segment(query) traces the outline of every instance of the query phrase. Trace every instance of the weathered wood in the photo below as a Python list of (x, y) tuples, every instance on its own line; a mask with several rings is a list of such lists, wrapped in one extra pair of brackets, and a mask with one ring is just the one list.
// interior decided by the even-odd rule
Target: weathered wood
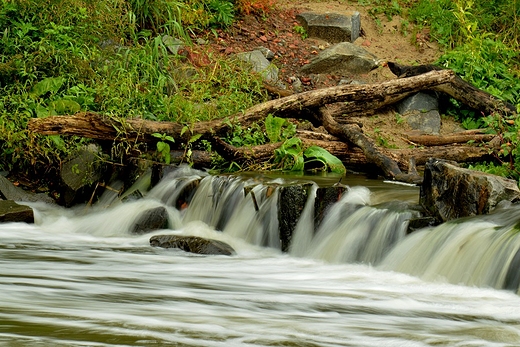
[[(422, 179), (414, 172), (407, 174), (403, 173), (401, 168), (408, 166), (409, 159), (415, 157), (420, 164), (415, 151), (406, 158), (405, 163), (400, 162), (402, 158), (393, 157), (377, 146), (369, 137), (365, 136), (357, 124), (339, 124), (332, 116), (359, 110), (363, 107), (381, 107), (397, 101), (411, 93), (426, 89), (433, 90), (443, 89), (452, 93), (454, 97), (468, 101), (468, 97), (455, 90), (460, 87), (457, 83), (457, 76), (450, 70), (428, 72), (417, 76), (393, 80), (378, 84), (356, 85), (345, 85), (315, 90), (291, 95), (254, 106), (232, 118), (232, 122), (245, 124), (262, 120), (269, 114), (289, 118), (303, 118), (324, 126), (330, 134), (361, 148), (367, 162), (375, 165), (380, 168), (386, 177), (409, 182), (417, 182)], [(217, 120), (197, 123), (190, 126), (190, 131), (182, 133), (183, 125), (169, 122), (158, 122), (140, 119), (117, 120), (103, 117), (94, 113), (86, 112), (71, 116), (60, 116), (30, 119), (28, 126), (29, 130), (48, 135), (76, 135), (100, 140), (157, 141), (151, 134), (158, 133), (175, 137), (177, 144), (188, 141), (192, 133), (201, 134), (213, 141), (218, 152), (229, 159), (272, 155), (273, 145), (266, 145), (251, 152), (251, 149), (236, 149), (224, 143), (217, 137), (229, 130), (228, 122)], [(488, 98), (481, 103), (488, 108), (501, 107), (500, 103)], [(325, 105), (336, 104), (328, 109)], [(329, 146), (322, 145), (325, 149)]]
[[(268, 101), (250, 108), (238, 115), (230, 119), (235, 122), (247, 123), (263, 120), (268, 114), (285, 117), (311, 119), (312, 115), (311, 109), (327, 104), (341, 102), (366, 102), (370, 100), (381, 103), (387, 103), (404, 93), (426, 89), (446, 83), (453, 79), (455, 75), (449, 70), (437, 72), (435, 71), (422, 75), (375, 84), (359, 85), (347, 85), (314, 90), (292, 95), (282, 98)], [(29, 130), (46, 135), (74, 135), (102, 140), (117, 139), (148, 141), (154, 140), (151, 134), (155, 133), (166, 134), (178, 139), (188, 140), (191, 135), (188, 131), (181, 137), (182, 125), (169, 122), (158, 122), (140, 119), (129, 119), (122, 121), (105, 118), (90, 112), (69, 116), (56, 116), (44, 118), (34, 118), (29, 121), (28, 126)], [(220, 134), (228, 129), (228, 125), (221, 120), (199, 122), (190, 126), (191, 133), (199, 134)]]
[(419, 183), (423, 180), (419, 175), (413, 172), (406, 174), (402, 172), (395, 160), (387, 155), (376, 146), (372, 139), (363, 134), (360, 128), (356, 125), (351, 124), (341, 125), (335, 121), (333, 117), (329, 114), (326, 106), (319, 108), (319, 112), (316, 116), (321, 123), (329, 133), (353, 144), (361, 149), (369, 162), (374, 164), (381, 169), (386, 177), (410, 183)]
[(472, 134), (454, 133), (456, 134), (444, 135), (439, 135), (423, 134), (419, 135), (415, 134), (405, 134), (406, 138), (411, 142), (415, 144), (429, 146), (438, 146), (452, 144), (463, 143), (467, 143), (473, 141), (479, 143), (487, 142), (492, 140), (496, 135), (490, 134)]
[[(511, 114), (516, 112), (516, 107), (509, 103), (498, 99), (490, 94), (475, 87), (456, 75), (449, 83), (433, 87), (433, 90), (445, 93), (468, 106), (477, 110), (483, 111), (486, 115), (494, 112), (500, 110), (506, 113)], [(420, 75), (434, 71), (443, 71), (443, 68), (432, 65), (407, 66), (398, 64), (394, 62), (388, 62), (387, 65), (394, 74), (400, 78), (407, 78)]]

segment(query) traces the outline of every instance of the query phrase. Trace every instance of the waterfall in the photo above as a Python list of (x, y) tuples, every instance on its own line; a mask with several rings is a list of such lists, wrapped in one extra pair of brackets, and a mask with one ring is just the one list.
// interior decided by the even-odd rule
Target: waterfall
[(518, 225), (518, 220), (510, 220), (513, 211), (509, 210), (499, 211), (494, 216), (477, 217), (449, 222), (434, 228), (424, 229), (411, 235), (393, 249), (388, 255), (381, 266), (382, 270), (391, 270), (411, 274), (430, 281), (440, 280), (456, 284), (461, 284), (484, 287), (505, 288), (518, 290), (519, 282), (518, 276), (519, 264), (513, 261), (520, 249), (520, 235)]
[[(332, 263), (353, 263), (368, 264), (379, 269), (409, 274), (430, 281), (442, 281), (458, 284), (520, 290), (520, 215), (516, 206), (506, 206), (491, 215), (463, 219), (420, 230), (407, 234), (408, 221), (420, 215), (418, 211), (409, 208), (409, 202), (384, 201), (371, 190), (362, 186), (347, 187), (333, 192), (338, 194), (339, 199), (321, 211), (317, 210), (317, 193), (321, 187), (308, 181), (264, 177), (214, 176), (184, 167), (168, 175), (149, 191), (141, 183), (123, 196), (130, 196), (136, 189), (143, 193), (144, 198), (115, 203), (116, 197), (113, 192), (90, 211), (59, 210), (60, 216), (52, 216), (47, 208), (37, 208), (36, 220), (44, 228), (112, 237), (128, 234), (153, 211), (167, 214), (168, 224), (166, 228), (177, 230), (202, 227), (217, 231), (225, 238), (241, 240), (255, 246), (267, 247), (277, 251), (287, 251), (291, 256), (317, 259)], [(292, 228), (288, 235), (282, 234), (282, 223), (285, 228)], [(279, 212), (288, 207), (292, 213), (284, 214)], [(285, 218), (296, 218), (292, 222)], [(110, 201), (111, 207), (105, 208)]]

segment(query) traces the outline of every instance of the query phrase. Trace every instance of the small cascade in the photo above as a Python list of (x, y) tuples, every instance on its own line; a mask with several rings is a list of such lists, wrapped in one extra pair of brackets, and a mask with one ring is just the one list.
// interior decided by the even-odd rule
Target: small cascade
[(240, 238), (252, 244), (277, 249), (281, 248), (279, 230), (278, 219), (273, 217), (277, 215), (278, 207), (278, 190), (271, 186), (265, 186), (260, 184), (255, 186), (249, 191), (240, 205), (236, 207), (234, 212), (230, 219), (230, 221), (223, 232), (234, 237)]
[(415, 214), (409, 211), (393, 211), (387, 208), (377, 208), (369, 206), (370, 196), (369, 190), (363, 187), (355, 187), (350, 189), (328, 214), (318, 230), (307, 252), (308, 256), (336, 263), (357, 263), (378, 264), (387, 252), (399, 241), (405, 237), (408, 221)]
[[(503, 288), (518, 291), (520, 284), (520, 215), (517, 207), (509, 206), (490, 215), (452, 221), (436, 227), (419, 230), (407, 235), (408, 220), (421, 216), (419, 212), (410, 209), (408, 203), (392, 202), (380, 202), (380, 197), (376, 196), (377, 205), (370, 204), (374, 193), (362, 186), (344, 187), (321, 187), (308, 181), (292, 181), (277, 179), (230, 176), (211, 176), (202, 172), (184, 168), (167, 176), (150, 191), (140, 186), (138, 190), (146, 192), (143, 199), (128, 199), (121, 203), (112, 203), (109, 209), (105, 205), (116, 198), (113, 193), (98, 206), (82, 212), (60, 211), (61, 216), (51, 216), (51, 212), (43, 209), (36, 213), (37, 223), (48, 230), (67, 230), (78, 233), (112, 237), (168, 228), (178, 230), (204, 226), (226, 238), (242, 240), (250, 244), (287, 252), (294, 257), (312, 258), (334, 263), (358, 263), (369, 264), (383, 270), (395, 271), (417, 276), (430, 281), (442, 280), (457, 284)], [(146, 231), (146, 225), (153, 222), (154, 227)], [(324, 204), (323, 195), (332, 199)]]
[(447, 281), (451, 283), (484, 287), (505, 288), (517, 291), (519, 286), (519, 280), (518, 275), (520, 267), (516, 259), (520, 249), (520, 231), (518, 227), (518, 220), (511, 220), (511, 215), (518, 215), (517, 211), (505, 210), (492, 216), (480, 217), (449, 222), (434, 228), (424, 229), (411, 235), (393, 249), (384, 260), (380, 268), (384, 270), (393, 270), (417, 276), (430, 281)]
[(289, 253), (292, 255), (302, 257), (307, 256), (312, 244), (312, 242), (315, 232), (315, 224), (314, 220), (315, 212), (315, 205), (316, 193), (318, 188), (317, 184), (313, 184), (303, 211), (299, 219), (295, 229), (293, 235), (289, 249)]

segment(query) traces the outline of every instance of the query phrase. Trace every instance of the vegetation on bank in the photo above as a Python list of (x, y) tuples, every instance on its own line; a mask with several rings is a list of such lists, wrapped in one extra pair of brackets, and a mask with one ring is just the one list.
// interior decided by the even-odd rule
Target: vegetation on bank
[[(239, 15), (251, 13), (266, 17), (275, 4), (272, 0), (110, 0), (99, 1), (71, 0), (2, 0), (0, 7), (0, 116), (0, 170), (53, 175), (64, 158), (88, 140), (61, 136), (41, 136), (27, 132), (26, 125), (30, 118), (74, 113), (78, 111), (94, 111), (116, 118), (138, 117), (178, 122), (186, 126), (202, 120), (223, 119), (267, 99), (260, 76), (249, 73), (236, 62), (209, 57), (188, 47), (190, 56), (208, 60), (195, 69), (186, 67), (183, 56), (170, 52), (163, 39), (165, 34), (188, 42), (200, 31), (228, 27)], [(407, 19), (402, 22), (402, 27), (419, 29), (430, 26), (432, 38), (442, 44), (446, 52), (439, 60), (438, 65), (452, 69), (469, 82), (514, 105), (520, 105), (520, 55), (517, 49), (520, 35), (520, 9), (514, 1), (452, 0), (357, 0), (358, 5), (367, 6), (376, 20), (384, 20), (398, 14)], [(486, 126), (502, 135), (502, 147), (493, 170), (518, 179), (520, 169), (520, 120), (507, 118), (500, 114), (478, 115), (454, 105), (452, 114), (468, 127)], [(269, 142), (275, 132), (277, 140), (289, 141), (275, 155), (274, 165), (288, 169), (300, 169), (303, 158), (317, 149), (307, 152), (292, 138), (291, 127), (274, 118), (245, 130), (236, 124), (226, 140), (233, 145), (253, 145)], [(171, 141), (162, 134), (158, 134), (157, 158), (166, 159), (165, 150)], [(141, 144), (125, 144), (143, 152), (148, 149)], [(320, 152), (319, 156), (325, 164), (332, 159)], [(184, 146), (207, 146), (199, 141)], [(221, 167), (234, 167), (228, 163), (220, 163)]]

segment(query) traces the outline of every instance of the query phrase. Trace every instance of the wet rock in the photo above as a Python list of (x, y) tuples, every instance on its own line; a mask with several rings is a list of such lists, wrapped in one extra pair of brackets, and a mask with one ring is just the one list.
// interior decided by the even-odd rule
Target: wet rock
[(43, 202), (52, 204), (56, 201), (46, 194), (42, 193), (38, 194), (28, 191), (16, 186), (10, 181), (5, 177), (0, 175), (0, 198), (7, 200), (11, 200), (23, 202)]
[(320, 52), (317, 56), (313, 57), (310, 63), (302, 67), (301, 71), (305, 74), (334, 74), (340, 76), (345, 76), (351, 74), (365, 74), (378, 67), (379, 60), (376, 56), (362, 48), (348, 42), (342, 42)]
[(278, 81), (278, 68), (274, 65), (269, 62), (261, 51), (257, 50), (246, 52), (236, 54), (239, 59), (247, 63), (251, 64), (253, 71), (260, 73), (263, 77), (265, 81), (274, 84)]
[(63, 186), (61, 195), (62, 201), (65, 206), (70, 206), (79, 202), (88, 201), (92, 193), (93, 186), (101, 179), (103, 167), (99, 158), (102, 156), (101, 150), (97, 145), (91, 144), (80, 149), (76, 155), (65, 161), (60, 172), (61, 181)]
[(280, 236), (282, 251), (286, 252), (289, 248), (293, 232), (304, 208), (307, 200), (308, 194), (311, 184), (299, 184), (301, 185), (296, 185), (280, 187), (279, 191), (278, 210), (278, 216)]
[(136, 221), (130, 231), (131, 233), (136, 234), (142, 234), (157, 230), (164, 229), (168, 227), (169, 221), (167, 209), (161, 206), (144, 211), (140, 217)]
[(338, 202), (347, 187), (343, 185), (336, 185), (329, 187), (322, 187), (318, 188), (316, 192), (315, 207), (315, 215), (314, 219), (315, 223), (315, 230), (317, 230), (321, 223), (324, 217), (327, 213), (329, 209), (334, 203)]
[(150, 245), (154, 247), (169, 248), (175, 248), (180, 249), (186, 252), (205, 255), (234, 255), (236, 252), (231, 246), (221, 241), (192, 236), (166, 235), (156, 235), (150, 238)]
[(34, 214), (32, 208), (19, 204), (14, 201), (10, 200), (2, 200), (0, 203), (0, 223), (13, 222), (17, 222), (34, 223)]
[(354, 42), (359, 37), (360, 29), (360, 13), (356, 11), (352, 11), (349, 15), (345, 15), (336, 13), (321, 13), (307, 12), (299, 14), (296, 18), (305, 29), (309, 37), (321, 39), (331, 43), (350, 42)]
[(502, 201), (516, 201), (520, 199), (520, 192), (516, 181), (485, 173), (462, 168), (443, 160), (431, 159), (425, 165), (424, 180), (420, 192), (420, 203), (430, 215), (443, 222), (461, 217), (480, 215), (490, 213)]
[(427, 216), (423, 216), (425, 217), (418, 217), (410, 219), (408, 226), (407, 233), (408, 234), (409, 234), (417, 230), (419, 230), (427, 227), (431, 227), (439, 224), (437, 219), (433, 217)]

